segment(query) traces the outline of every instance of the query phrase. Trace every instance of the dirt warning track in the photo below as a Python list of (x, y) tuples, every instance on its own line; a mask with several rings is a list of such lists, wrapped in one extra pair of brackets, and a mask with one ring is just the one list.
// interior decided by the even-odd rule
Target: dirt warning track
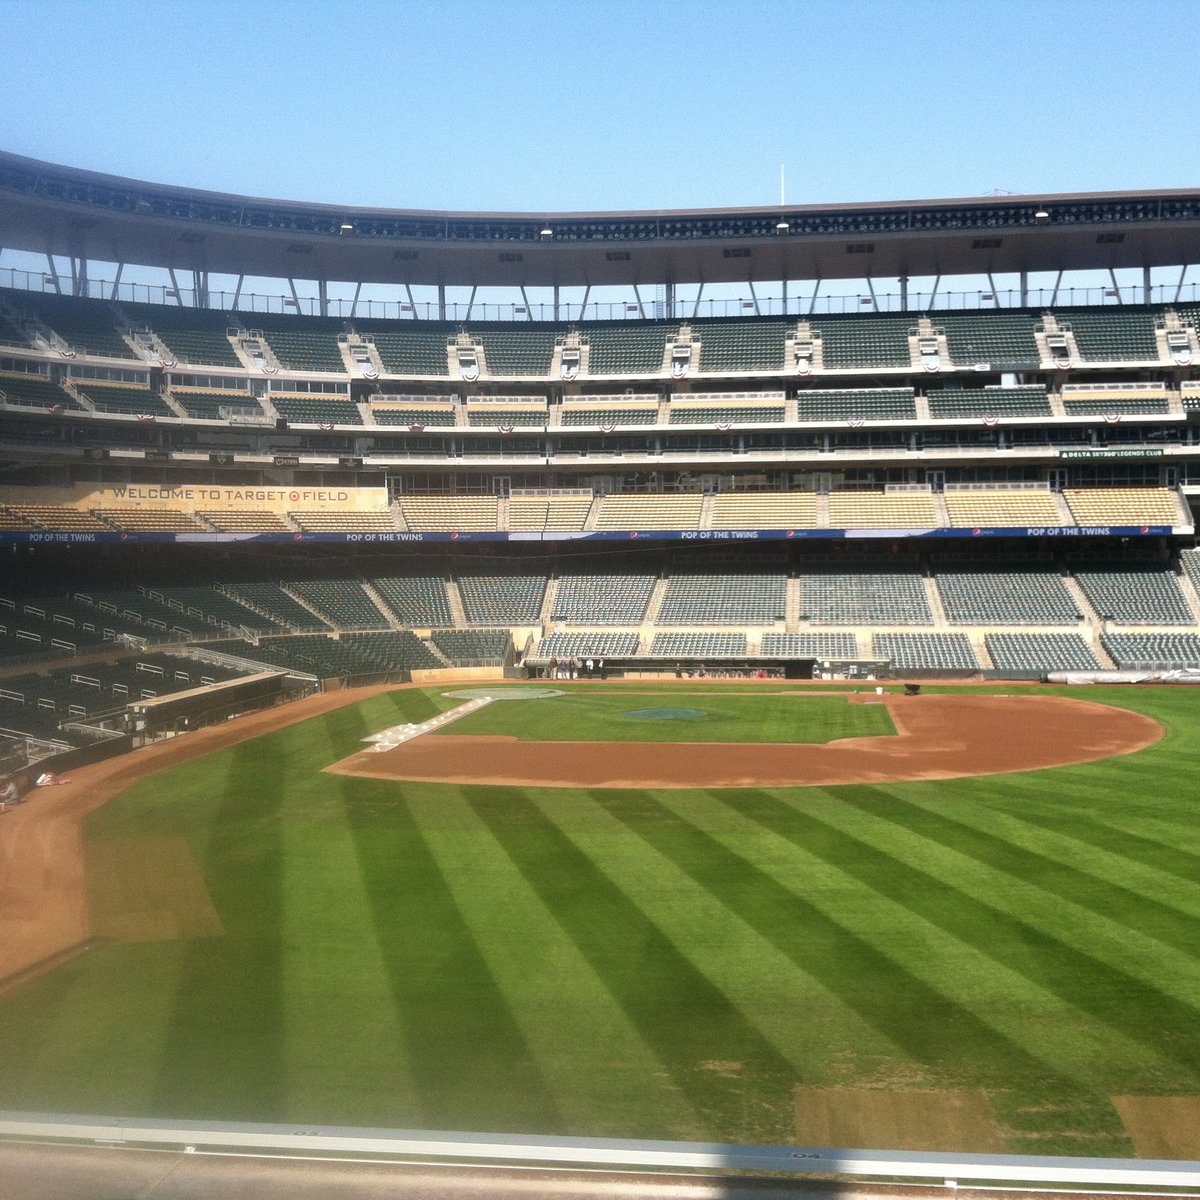
[(879, 698), (891, 712), (898, 736), (854, 738), (822, 744), (793, 744), (524, 741), (509, 736), (425, 735), (387, 752), (362, 751), (327, 768), (332, 773), (408, 781), (551, 787), (678, 788), (790, 787), (959, 778), (1085, 763), (1132, 752), (1158, 741), (1164, 730), (1155, 720), (1127, 710), (1061, 696), (953, 694)]

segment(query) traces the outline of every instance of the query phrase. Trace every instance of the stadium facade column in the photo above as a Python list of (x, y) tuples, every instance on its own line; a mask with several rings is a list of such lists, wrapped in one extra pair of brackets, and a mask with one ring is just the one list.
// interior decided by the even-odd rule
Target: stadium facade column
[(900, 293), (900, 306), (902, 311), (908, 311), (908, 287), (909, 277), (906, 275), (901, 275), (898, 279)]
[(1026, 270), (1022, 269), (1019, 273), (1020, 304), (1023, 308), (1028, 306), (1028, 274)]
[(553, 315), (556, 322), (560, 320), (560, 294), (559, 285), (556, 283), (553, 287)]
[(445, 283), (439, 283), (437, 289), (438, 319), (442, 321), (446, 320), (445, 289)]
[(664, 296), (665, 312), (668, 318), (675, 316), (675, 283), (671, 281), (664, 282)]
[(209, 308), (209, 279), (208, 272), (198, 269), (193, 269), (193, 286), (194, 306), (199, 307)]
[(328, 298), (327, 281), (323, 279), (317, 280), (318, 290), (319, 315), (324, 318), (328, 316)]

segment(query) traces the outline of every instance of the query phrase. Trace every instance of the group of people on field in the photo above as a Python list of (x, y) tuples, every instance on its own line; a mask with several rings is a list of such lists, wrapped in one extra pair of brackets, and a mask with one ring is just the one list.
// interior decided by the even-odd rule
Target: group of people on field
[(546, 677), (555, 680), (567, 680), (583, 678), (598, 678), (607, 679), (607, 669), (604, 658), (597, 659), (589, 657), (582, 660), (577, 657), (567, 658), (552, 657), (546, 669)]

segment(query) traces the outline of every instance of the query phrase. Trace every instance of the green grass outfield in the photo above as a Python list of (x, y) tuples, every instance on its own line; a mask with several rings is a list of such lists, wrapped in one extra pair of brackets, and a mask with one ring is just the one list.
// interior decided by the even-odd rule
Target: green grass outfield
[[(648, 686), (644, 692), (602, 692), (586, 687), (568, 690), (560, 697), (518, 703), (496, 702), (435, 731), (443, 735), (509, 735), (525, 740), (615, 742), (628, 741), (782, 743), (823, 743), (842, 738), (894, 735), (895, 730), (886, 706), (849, 703), (847, 696), (812, 692), (800, 695), (730, 694), (726, 692), (692, 692), (681, 687), (665, 693)], [(685, 718), (640, 717), (629, 714), (656, 709), (691, 709), (703, 715)]]
[[(1076, 767), (965, 780), (787, 790), (643, 791), (530, 790), (395, 783), (322, 774), (320, 768), (357, 750), (364, 734), (457, 704), (421, 689), (386, 694), (154, 776), (92, 815), (85, 828), (90, 863), (136, 860), (146, 846), (187, 844), (199, 874), (147, 865), (145, 883), (119, 888), (97, 870), (92, 915), (104, 922), (207, 889), (223, 934), (104, 945), (0, 999), (0, 1107), (199, 1118), (792, 1142), (794, 1087), (967, 1088), (986, 1092), (1015, 1153), (1132, 1154), (1110, 1095), (1200, 1094), (1200, 716), (1192, 689), (1093, 688), (1070, 694), (1143, 711), (1166, 725), (1165, 740), (1136, 754)], [(703, 707), (711, 701), (666, 687), (661, 704)], [(509, 705), (546, 724), (550, 700)], [(712, 688), (712, 706), (731, 704), (741, 689)]]

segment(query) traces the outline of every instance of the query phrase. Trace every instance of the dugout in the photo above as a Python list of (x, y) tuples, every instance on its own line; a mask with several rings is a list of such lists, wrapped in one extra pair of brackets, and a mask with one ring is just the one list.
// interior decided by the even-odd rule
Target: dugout
[(285, 690), (286, 671), (265, 672), (250, 676), (207, 685), (164, 696), (138, 700), (130, 703), (127, 708), (132, 731), (139, 736), (150, 738), (170, 733), (179, 733), (219, 722), (241, 714), (273, 706), (291, 698), (291, 689)]

